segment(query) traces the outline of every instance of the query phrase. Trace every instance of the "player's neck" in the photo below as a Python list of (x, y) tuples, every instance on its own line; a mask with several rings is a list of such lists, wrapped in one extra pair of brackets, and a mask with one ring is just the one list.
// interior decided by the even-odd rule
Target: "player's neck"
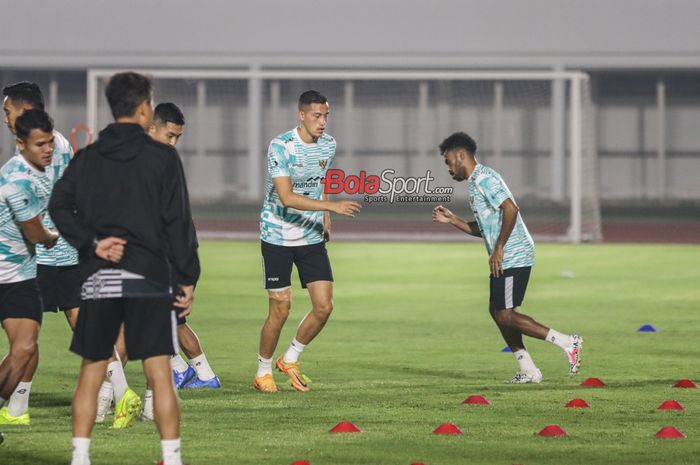
[(309, 133), (306, 130), (303, 126), (298, 126), (296, 129), (297, 133), (299, 137), (304, 143), (309, 144), (313, 144), (318, 142), (318, 137), (314, 137)]
[(470, 177), (473, 172), (478, 164), (478, 161), (474, 158), (467, 157), (464, 164), (466, 168), (467, 172), (467, 177)]
[(139, 117), (133, 116), (135, 117), (120, 117), (115, 119), (115, 122), (119, 124), (133, 124), (141, 126), (146, 132), (147, 128), (148, 127), (144, 127), (143, 121)]
[(45, 172), (45, 167), (40, 165), (37, 165), (32, 162), (20, 151), (20, 153), (24, 161), (32, 168), (37, 171), (41, 172)]

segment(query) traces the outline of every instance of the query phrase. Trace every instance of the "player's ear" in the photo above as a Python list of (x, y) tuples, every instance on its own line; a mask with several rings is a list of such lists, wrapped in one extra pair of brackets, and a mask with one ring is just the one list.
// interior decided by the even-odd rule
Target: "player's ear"
[(16, 144), (19, 150), (21, 151), (26, 149), (26, 145), (23, 139), (22, 139), (18, 137), (16, 139)]
[(148, 116), (151, 105), (149, 100), (144, 100), (139, 106), (139, 111), (142, 115), (147, 116)]

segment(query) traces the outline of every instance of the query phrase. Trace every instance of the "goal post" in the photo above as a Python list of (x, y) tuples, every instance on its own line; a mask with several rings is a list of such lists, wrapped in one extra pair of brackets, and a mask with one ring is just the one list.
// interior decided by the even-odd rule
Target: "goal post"
[[(378, 173), (391, 167), (397, 176), (422, 176), (430, 169), (437, 185), (454, 187), (453, 209), (467, 215), (465, 189), (448, 178), (436, 147), (451, 132), (463, 130), (477, 139), (479, 160), (500, 172), (519, 203), (523, 215), (534, 236), (555, 241), (580, 242), (602, 240), (593, 108), (588, 75), (577, 71), (512, 71), (322, 70), (274, 70), (254, 67), (232, 70), (176, 69), (134, 69), (155, 78), (156, 88), (155, 102), (171, 101), (182, 107), (186, 118), (186, 135), (178, 148), (186, 168), (195, 214), (214, 204), (259, 205), (263, 195), (266, 146), (272, 137), (293, 127), (296, 122), (296, 97), (311, 87), (328, 95), (332, 110), (328, 130), (339, 142), (334, 166), (347, 172)], [(390, 231), (403, 222), (420, 224), (429, 205), (372, 205), (365, 209), (356, 222), (367, 221), (367, 237), (384, 228)], [(111, 121), (104, 94), (106, 80), (120, 69), (89, 69), (87, 76), (87, 122), (95, 133)], [(388, 211), (397, 212), (387, 225), (376, 220)], [(391, 235), (397, 238), (414, 238), (413, 233)], [(428, 234), (432, 240), (440, 235)]]

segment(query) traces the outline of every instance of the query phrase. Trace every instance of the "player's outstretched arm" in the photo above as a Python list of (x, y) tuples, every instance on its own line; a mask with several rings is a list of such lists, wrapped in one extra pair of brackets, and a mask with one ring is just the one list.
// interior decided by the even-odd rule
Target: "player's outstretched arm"
[(343, 215), (352, 217), (361, 210), (361, 206), (358, 202), (341, 200), (342, 201), (319, 200), (313, 199), (294, 193), (290, 177), (284, 176), (278, 176), (273, 178), (273, 184), (283, 205), (287, 207), (305, 211), (328, 211)]
[(460, 230), (470, 235), (477, 237), (481, 237), (481, 233), (479, 228), (477, 222), (468, 222), (454, 214), (448, 209), (441, 205), (438, 205), (433, 210), (433, 221), (438, 223), (451, 224)]

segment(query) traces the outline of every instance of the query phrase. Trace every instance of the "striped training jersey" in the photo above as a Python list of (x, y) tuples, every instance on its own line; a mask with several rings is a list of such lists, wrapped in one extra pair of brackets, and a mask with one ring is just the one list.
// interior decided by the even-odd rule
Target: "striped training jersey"
[[(46, 173), (51, 182), (47, 184), (39, 187), (48, 191), (46, 196), (50, 197), (54, 185), (60, 179), (71, 160), (73, 156), (73, 152), (69, 143), (63, 135), (57, 131), (53, 131), (55, 145), (51, 163), (46, 169)], [(36, 260), (38, 264), (50, 266), (69, 266), (78, 264), (78, 252), (63, 237), (59, 237), (57, 242), (51, 249), (47, 249), (39, 243), (36, 247)], [(43, 218), (43, 223), (46, 228), (52, 230), (56, 230), (56, 228), (47, 211)], [(16, 148), (15, 155), (20, 156), (18, 147)]]
[[(470, 205), (481, 232), (488, 254), (491, 256), (501, 230), (503, 212), (499, 206), (508, 198), (515, 200), (501, 176), (494, 170), (478, 163), (467, 181), (467, 185)], [(504, 247), (503, 269), (532, 266), (534, 262), (534, 243), (518, 211), (515, 225)]]
[(0, 283), (4, 284), (28, 280), (36, 277), (36, 258), (34, 247), (26, 242), (21, 229), (18, 223), (28, 221), (46, 212), (50, 195), (51, 180), (46, 171), (41, 171), (32, 166), (21, 154), (14, 156), (0, 168)]
[(296, 128), (275, 137), (271, 142), (267, 156), (268, 171), (266, 180), (265, 197), (260, 218), (261, 240), (271, 244), (285, 246), (298, 246), (315, 244), (323, 241), (323, 211), (303, 211), (284, 207), (274, 187), (273, 178), (285, 176), (290, 177), (294, 193), (318, 200), (322, 199), (323, 185), (321, 181), (330, 167), (335, 154), (336, 140), (325, 132), (316, 143), (308, 144), (302, 141)]

